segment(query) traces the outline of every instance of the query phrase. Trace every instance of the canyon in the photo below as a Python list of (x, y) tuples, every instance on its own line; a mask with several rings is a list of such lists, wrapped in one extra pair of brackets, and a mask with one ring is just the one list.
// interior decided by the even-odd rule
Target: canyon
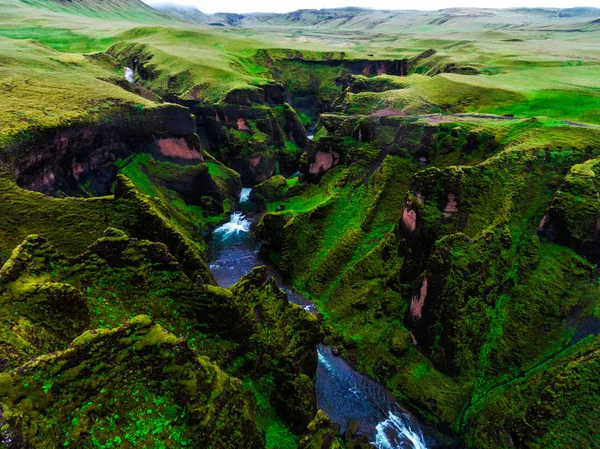
[(590, 448), (598, 446), (600, 351), (600, 301), (597, 284), (600, 248), (600, 84), (599, 9), (459, 9), (428, 12), (390, 12), (349, 8), (283, 14), (207, 15), (182, 7), (152, 8), (136, 0), (103, 3), (95, 0), (1, 0), (0, 13), (0, 446), (8, 448), (180, 447), (278, 449)]

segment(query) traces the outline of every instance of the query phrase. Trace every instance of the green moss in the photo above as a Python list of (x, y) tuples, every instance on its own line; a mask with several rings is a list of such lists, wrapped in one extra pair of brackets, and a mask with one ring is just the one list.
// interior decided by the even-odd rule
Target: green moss
[[(224, 374), (219, 368), (200, 357), (186, 345), (185, 340), (177, 338), (145, 316), (137, 316), (121, 327), (100, 332), (89, 332), (74, 341), (72, 346), (64, 351), (41, 357), (20, 367), (18, 372), (0, 374), (0, 402), (3, 408), (3, 433), (11, 439), (18, 436), (29, 444), (42, 448), (69, 446), (106, 448), (119, 446), (123, 443), (136, 447), (168, 447), (174, 444), (178, 447), (193, 446), (202, 432), (201, 447), (225, 448), (235, 441), (243, 447), (254, 448), (264, 447), (248, 404), (244, 398), (241, 382)], [(38, 429), (44, 429), (43, 437), (39, 436)], [(186, 401), (181, 401), (181, 395), (186, 395)], [(237, 438), (244, 434), (243, 442)]]
[[(230, 289), (208, 285), (202, 287), (188, 278), (165, 245), (131, 238), (119, 230), (107, 229), (106, 234), (81, 255), (68, 260), (40, 238), (32, 236), (21, 245), (0, 271), (0, 299), (3, 303), (4, 324), (0, 329), (4, 344), (0, 348), (0, 355), (4, 361), (4, 369), (16, 367), (33, 357), (65, 348), (70, 340), (89, 326), (98, 330), (83, 333), (72, 342), (73, 347), (87, 347), (101, 335), (109, 335), (113, 327), (129, 319), (136, 325), (148, 327), (153, 321), (148, 317), (132, 318), (141, 313), (150, 315), (173, 334), (165, 333), (159, 326), (153, 326), (127, 345), (136, 353), (145, 353), (149, 347), (180, 344), (174, 335), (185, 336), (199, 353), (217, 361), (230, 372), (238, 375), (251, 384), (264, 378), (271, 379), (260, 407), (267, 423), (260, 424), (274, 446), (283, 441), (293, 442), (297, 439), (290, 432), (301, 433), (316, 411), (312, 392), (316, 362), (315, 346), (322, 338), (320, 326), (316, 318), (299, 307), (292, 305), (272, 281), (267, 282), (266, 267), (255, 270)], [(48, 382), (44, 388), (51, 392), (56, 382)], [(193, 388), (192, 384), (186, 383), (184, 388)]]
[(595, 424), (599, 418), (595, 402), (599, 399), (595, 381), (598, 371), (597, 339), (591, 337), (582, 341), (559, 356), (526, 372), (515, 380), (501, 385), (473, 404), (466, 413), (465, 428), (467, 447), (480, 448), (507, 448), (516, 445), (525, 445), (531, 447), (558, 448), (573, 444), (582, 447), (594, 446), (598, 441), (595, 432)]
[(257, 404), (257, 409), (255, 417), (258, 429), (265, 435), (265, 444), (267, 449), (294, 449), (298, 446), (299, 437), (290, 432), (289, 428), (284, 424), (271, 407), (269, 403), (269, 396), (274, 393), (275, 387), (272, 377), (266, 377), (254, 382), (248, 378), (244, 380), (243, 384), (244, 388), (253, 394)]

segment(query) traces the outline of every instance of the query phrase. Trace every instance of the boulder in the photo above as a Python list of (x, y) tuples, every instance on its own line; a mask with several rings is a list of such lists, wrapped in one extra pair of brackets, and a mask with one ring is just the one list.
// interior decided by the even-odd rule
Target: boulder
[(344, 440), (347, 442), (354, 439), (357, 435), (359, 427), (359, 421), (355, 419), (351, 419), (348, 423), (344, 432)]
[(327, 415), (321, 410), (319, 410), (312, 421), (308, 424), (306, 432), (300, 441), (297, 449), (329, 449), (342, 447), (342, 442), (339, 436), (340, 427), (331, 421)]
[(250, 194), (249, 200), (259, 203), (263, 208), (268, 203), (284, 199), (288, 189), (288, 185), (286, 179), (280, 175), (276, 175), (261, 183), (254, 186)]

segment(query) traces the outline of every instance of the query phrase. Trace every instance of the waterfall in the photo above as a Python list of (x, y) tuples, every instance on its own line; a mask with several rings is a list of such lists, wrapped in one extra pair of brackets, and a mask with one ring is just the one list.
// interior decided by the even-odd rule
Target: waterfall
[(127, 81), (132, 84), (133, 84), (134, 80), (134, 72), (131, 68), (127, 67), (125, 69), (124, 76)]
[(226, 236), (233, 234), (238, 234), (241, 232), (247, 233), (250, 229), (251, 222), (245, 218), (245, 216), (240, 212), (231, 214), (230, 221), (215, 229), (214, 233), (218, 234), (222, 234)]
[(247, 202), (249, 199), (250, 193), (252, 189), (250, 188), (242, 188), (240, 196), (240, 204), (243, 203)]
[(376, 439), (374, 443), (377, 449), (426, 449), (426, 445), (420, 432), (417, 433), (410, 428), (411, 419), (408, 415), (389, 411), (387, 418), (379, 423), (376, 427)]

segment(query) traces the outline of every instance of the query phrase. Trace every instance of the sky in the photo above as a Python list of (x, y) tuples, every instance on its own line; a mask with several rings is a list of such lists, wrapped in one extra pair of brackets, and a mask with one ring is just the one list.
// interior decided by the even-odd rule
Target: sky
[(206, 13), (225, 12), (243, 13), (254, 12), (288, 12), (300, 9), (309, 9), (332, 8), (350, 6), (357, 6), (376, 9), (409, 9), (432, 10), (454, 7), (504, 8), (519, 7), (553, 7), (566, 8), (576, 6), (589, 6), (600, 7), (600, 0), (422, 0), (414, 1), (392, 0), (303, 0), (299, 1), (271, 0), (143, 0), (149, 5), (155, 4), (174, 3), (191, 5)]

